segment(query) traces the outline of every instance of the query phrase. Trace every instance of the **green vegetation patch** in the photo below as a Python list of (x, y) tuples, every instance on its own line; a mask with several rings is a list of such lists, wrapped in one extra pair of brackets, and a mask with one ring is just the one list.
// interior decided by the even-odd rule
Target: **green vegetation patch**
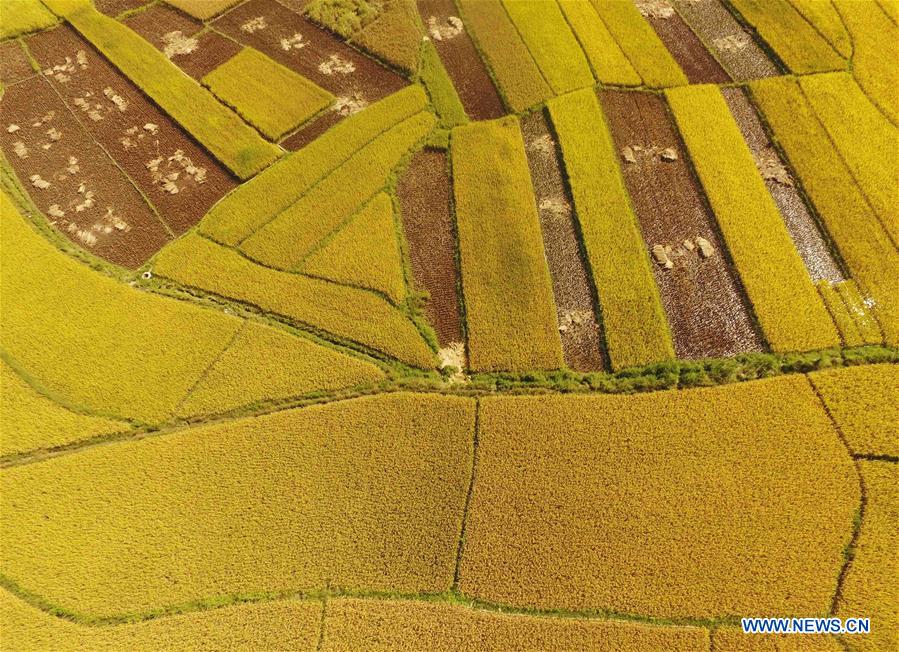
[(306, 4), (305, 11), (310, 18), (321, 25), (347, 38), (371, 22), (378, 16), (383, 1), (369, 0), (312, 0)]
[(458, 5), (464, 16), (464, 21), (489, 65), (507, 106), (514, 112), (521, 112), (552, 97), (553, 93), (510, 19), (500, 0), (458, 0)]
[(254, 263), (239, 253), (192, 233), (174, 242), (162, 250), (154, 262), (154, 272), (183, 284), (247, 303), (260, 309), (287, 317), (298, 324), (354, 341), (411, 365), (423, 368), (433, 368), (436, 362), (434, 354), (409, 319), (387, 301), (374, 293), (296, 274), (277, 271)]
[(796, 9), (788, 0), (730, 0), (730, 3), (772, 48), (791, 71), (798, 74), (804, 74), (846, 69), (847, 62)]
[(426, 41), (423, 47), (420, 74), (421, 81), (427, 90), (439, 119), (438, 127), (446, 129), (467, 123), (469, 119), (455, 88), (443, 64), (435, 47), (431, 41)]
[(460, 252), (462, 284), (465, 302), (470, 368), (475, 371), (554, 369), (564, 366), (557, 324), (552, 289), (523, 141), (517, 120), (513, 117), (496, 121), (475, 123), (454, 129), (451, 136), (452, 170)]
[(52, 27), (59, 21), (44, 5), (40, 0), (3, 0), (0, 22), (0, 39), (6, 39)]
[(597, 291), (609, 356), (614, 368), (619, 369), (671, 358), (675, 356), (672, 338), (651, 269), (648, 254), (618, 166), (618, 155), (597, 98), (591, 88), (549, 101), (548, 105), (552, 121), (559, 139), (589, 264)]
[(236, 245), (268, 221), (292, 205), (316, 183), (380, 134), (427, 107), (427, 96), (421, 87), (414, 84), (343, 120), (298, 152), (289, 155), (253, 179), (237, 188), (209, 211), (198, 227), (202, 233), (224, 244)]
[(709, 84), (665, 91), (676, 121), (722, 231), (724, 238), (765, 336), (774, 351), (802, 351), (839, 346), (840, 340), (834, 325), (800, 257), (750, 152), (718, 88)]
[(308, 80), (252, 48), (244, 48), (236, 55), (205, 76), (202, 81), (213, 93), (271, 140), (279, 140), (285, 135), (330, 105), (334, 99), (332, 95)]
[(591, 0), (594, 8), (633, 66), (647, 86), (658, 88), (685, 85), (689, 83), (687, 77), (648, 22), (642, 16), (634, 3), (602, 0)]
[(788, 78), (775, 78), (751, 83), (750, 88), (787, 157), (861, 291), (870, 300), (871, 308), (882, 328), (888, 345), (899, 345), (899, 286), (896, 282), (896, 271), (899, 267), (899, 256), (886, 231), (878, 220), (803, 94), (796, 81)]
[(559, 0), (559, 4), (591, 65), (596, 77), (605, 84), (636, 86), (640, 85), (642, 80), (608, 30), (591, 3), (581, 0)]
[(253, 259), (280, 269), (291, 269), (299, 265), (321, 240), (337, 228), (356, 212), (362, 204), (386, 185), (388, 177), (403, 156), (432, 131), (436, 123), (435, 117), (430, 112), (421, 112), (390, 129), (365, 146), (297, 201), (241, 244), (241, 249)]
[(217, 101), (211, 93), (183, 72), (151, 44), (125, 25), (97, 11), (89, 4), (75, 4), (61, 0), (47, 0), (48, 5), (63, 16), (109, 60), (238, 177), (245, 179), (252, 176), (278, 158), (282, 152), (277, 146), (267, 142), (235, 113)]
[(504, 6), (545, 78), (557, 95), (595, 84), (593, 75), (583, 52), (560, 10), (556, 2), (533, 2), (529, 0), (503, 0)]

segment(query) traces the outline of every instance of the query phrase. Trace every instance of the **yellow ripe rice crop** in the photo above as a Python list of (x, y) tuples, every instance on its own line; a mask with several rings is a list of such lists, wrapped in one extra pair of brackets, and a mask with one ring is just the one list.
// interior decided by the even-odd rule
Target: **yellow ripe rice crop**
[(392, 128), (361, 149), (291, 206), (257, 231), (240, 245), (242, 251), (255, 260), (279, 269), (294, 269), (326, 237), (353, 215), (364, 203), (387, 184), (387, 178), (403, 157), (432, 131), (437, 121), (430, 112), (420, 112)]
[(454, 129), (451, 136), (452, 170), (460, 252), (462, 282), (465, 304), (471, 369), (481, 371), (561, 368), (563, 361), (551, 284), (524, 146), (518, 120), (512, 117), (497, 121), (476, 123)]
[(831, 138), (857, 183), (895, 243), (899, 242), (899, 130), (888, 121), (868, 99), (850, 75), (844, 72), (800, 78), (800, 85), (810, 105)]
[(213, 95), (177, 67), (161, 52), (124, 24), (99, 12), (89, 4), (74, 4), (67, 0), (47, 0), (48, 6), (62, 15), (112, 63), (219, 160), (241, 179), (248, 179), (278, 158), (282, 152), (278, 147), (267, 142), (232, 111), (218, 102)]
[(890, 462), (861, 460), (859, 464), (865, 485), (866, 499), (859, 538), (837, 604), (836, 615), (845, 618), (861, 614), (871, 618), (871, 633), (867, 636), (847, 636), (842, 639), (848, 649), (875, 652), (898, 649), (899, 643), (899, 631), (896, 627), (896, 619), (899, 612), (899, 590), (896, 583), (896, 561), (899, 548), (899, 531), (896, 526), (899, 521), (899, 465)]
[(810, 22), (838, 52), (842, 57), (849, 59), (852, 55), (853, 49), (852, 40), (847, 32), (840, 16), (831, 2), (822, 2), (818, 0), (789, 0), (796, 10)]
[(632, 209), (617, 162), (617, 153), (596, 96), (591, 88), (549, 101), (548, 105), (553, 124), (559, 139), (584, 243), (597, 291), (612, 366), (617, 369), (645, 364), (674, 357), (673, 343), (637, 219)]
[(778, 141), (801, 180), (804, 188), (860, 288), (873, 299), (873, 310), (882, 328), (888, 345), (899, 345), (899, 287), (896, 283), (896, 271), (899, 267), (899, 254), (861, 192), (802, 93), (797, 82), (786, 77), (753, 82), (750, 86), (753, 97), (759, 104)]
[(731, 4), (771, 47), (791, 71), (798, 74), (804, 74), (846, 69), (847, 63), (819, 33), (812, 24), (806, 21), (789, 0), (729, 0)]
[(205, 76), (202, 81), (215, 95), (271, 140), (279, 140), (285, 135), (330, 105), (334, 100), (334, 96), (303, 77), (252, 48), (243, 48), (240, 52)]
[[(211, 367), (178, 410), (180, 416), (225, 412), (232, 409), (262, 401), (280, 399), (321, 391), (335, 390), (383, 380), (384, 375), (375, 365), (278, 330), (251, 322), (241, 331), (234, 342)], [(276, 363), (272, 364), (272, 352), (276, 353)]]
[(419, 19), (414, 0), (388, 0), (382, 4), (384, 8), (375, 20), (352, 37), (351, 43), (371, 52), (377, 57), (394, 65), (408, 73), (414, 73), (418, 66), (422, 36), (419, 26)]
[(215, 16), (239, 2), (241, 0), (164, 0), (167, 4), (171, 5), (200, 20), (206, 20)]
[(373, 293), (291, 273), (281, 272), (255, 264), (238, 253), (192, 233), (162, 249), (154, 264), (154, 271), (180, 283), (244, 302), (289, 318), (296, 323), (332, 333), (339, 337), (354, 341), (415, 366), (425, 368), (434, 367), (436, 358), (410, 320), (385, 300)]
[(836, 285), (836, 290), (842, 299), (847, 310), (852, 317), (864, 344), (882, 344), (883, 336), (876, 320), (873, 315), (872, 309), (867, 306), (859, 291), (857, 284), (850, 279)]
[(377, 18), (382, 8), (382, 4), (373, 0), (304, 0), (304, 9), (309, 17), (314, 21), (332, 31), (347, 38), (357, 32)]
[(420, 71), (421, 81), (427, 89), (436, 112), (439, 118), (438, 126), (442, 128), (450, 128), (469, 122), (468, 117), (455, 88), (443, 64), (435, 47), (431, 41), (426, 41), (422, 48), (422, 58)]
[(28, 306), (27, 310), (3, 309), (1, 322), (3, 347), (23, 371), (75, 407), (109, 416), (129, 417), (152, 423), (167, 418), (203, 372), (232, 338), (242, 322), (216, 312), (134, 290), (96, 272), (66, 256), (37, 234), (24, 220), (5, 193), (0, 193), (4, 266), (2, 281), (3, 302), (9, 306)]
[(44, 6), (40, 0), (3, 0), (2, 20), (0, 18), (0, 39), (6, 39), (51, 27), (58, 22), (55, 16)]
[(125, 431), (131, 427), (129, 423), (77, 413), (70, 410), (39, 393), (17, 374), (5, 361), (0, 366), (0, 435), (0, 456), (31, 452), (37, 449), (56, 447), (97, 436)]
[(361, 398), (188, 429), (135, 441), (121, 442), (2, 471), (2, 565), (4, 577), (55, 606), (86, 619), (154, 613), (162, 609), (233, 596), (320, 590), (330, 587), (372, 592), (437, 593), (450, 589), (472, 462), (475, 400), (434, 394), (393, 393)]
[(688, 78), (650, 25), (643, 17), (633, 2), (610, 2), (606, 0), (591, 0), (593, 6), (618, 44), (646, 85), (657, 88), (684, 85), (688, 84)]
[(834, 4), (849, 32), (854, 45), (853, 68), (852, 73), (869, 98), (891, 121), (894, 125), (899, 125), (899, 97), (896, 92), (899, 82), (899, 70), (896, 65), (899, 55), (899, 28), (895, 21), (895, 13), (899, 10), (895, 1), (880, 4), (880, 8), (892, 7), (894, 16), (893, 20), (873, 3), (850, 0), (834, 0)]
[(582, 619), (522, 615), (480, 610), (462, 605), (406, 600), (335, 599), (327, 602), (322, 650), (329, 652), (343, 652), (421, 649), (422, 642), (427, 640), (427, 648), (435, 652), (455, 652), (462, 650), (506, 652), (513, 650), (626, 650), (630, 652), (692, 652), (709, 650), (709, 633), (701, 627), (651, 625), (620, 620)]
[(765, 336), (774, 351), (803, 351), (838, 346), (840, 342), (836, 329), (800, 257), (750, 152), (718, 88), (710, 84), (665, 91), (676, 121), (722, 231), (727, 245)]
[(592, 4), (583, 0), (559, 0), (559, 4), (591, 65), (597, 79), (606, 84), (637, 86), (641, 84), (641, 79), (628, 60), (602, 21)]
[(579, 44), (568, 25), (556, 2), (532, 2), (528, 0), (503, 0), (504, 6), (545, 78), (557, 95), (595, 84), (594, 78), (589, 65)]
[(829, 280), (822, 280), (815, 283), (819, 293), (839, 332), (844, 346), (851, 347), (859, 346), (865, 343), (863, 338), (853, 317), (834, 285)]
[(458, 0), (458, 5), (463, 15), (464, 21), (488, 63), (507, 106), (514, 112), (520, 112), (544, 101), (554, 95), (506, 12), (500, 0)]
[(5, 590), (0, 589), (0, 628), (3, 632), (4, 648), (23, 652), (36, 651), (89, 650), (93, 652), (157, 652), (161, 650), (301, 650), (311, 652), (316, 648), (322, 606), (320, 602), (288, 600), (233, 605), (215, 609), (159, 618), (136, 623), (90, 627), (47, 614), (17, 598)]
[(811, 373), (809, 377), (855, 454), (899, 456), (899, 364), (881, 364), (840, 368)]
[(224, 244), (236, 245), (269, 220), (289, 207), (308, 191), (311, 187), (349, 158), (358, 150), (395, 125), (423, 110), (427, 105), (427, 97), (420, 86), (408, 87), (341, 121), (316, 140), (299, 151), (287, 156), (248, 182), (238, 187), (209, 211), (200, 224), (200, 232)]
[(477, 474), (467, 520), (458, 587), (466, 595), (511, 606), (544, 609), (600, 610), (665, 618), (719, 618), (749, 614), (827, 614), (860, 498), (859, 480), (853, 462), (804, 376), (781, 377), (720, 387), (620, 396), (559, 395), (488, 397), (480, 401)]
[(405, 298), (406, 292), (401, 254), (394, 219), (394, 209), (391, 197), (385, 193), (379, 193), (354, 216), (349, 224), (343, 228), (319, 250), (308, 257), (300, 267), (301, 272), (351, 286), (363, 287), (384, 293), (393, 303), (400, 304)]
[(715, 652), (842, 652), (844, 649), (836, 638), (828, 635), (814, 634), (793, 635), (759, 634), (744, 634), (740, 628), (724, 626), (714, 629), (711, 636), (712, 645), (711, 650)]

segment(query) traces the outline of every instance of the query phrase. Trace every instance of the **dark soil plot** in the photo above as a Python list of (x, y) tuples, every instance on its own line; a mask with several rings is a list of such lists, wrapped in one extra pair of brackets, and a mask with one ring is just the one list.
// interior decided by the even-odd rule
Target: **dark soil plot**
[(482, 120), (498, 118), (505, 114), (502, 100), (469, 34), (465, 29), (453, 0), (419, 0), (417, 4), (419, 12), (431, 39), (452, 81), (469, 117), (475, 120)]
[(165, 4), (159, 4), (146, 10), (125, 18), (122, 22), (166, 54), (171, 59), (174, 53), (191, 51), (195, 44), (190, 38), (204, 27), (202, 23)]
[(4, 84), (12, 84), (27, 78), (33, 76), (35, 73), (20, 42), (16, 40), (11, 40), (4, 43), (0, 44), (0, 80)]
[(60, 28), (36, 36), (29, 40), (30, 49), (43, 68), (45, 77), (53, 84), (88, 131), (129, 175), (148, 198), (175, 234), (183, 233), (197, 222), (215, 202), (235, 186), (235, 182), (225, 170), (85, 41), (69, 28)]
[(695, 32), (734, 80), (739, 81), (775, 76), (780, 74), (778, 68), (722, 3), (720, 0), (670, 0), (688, 26)]
[(345, 117), (334, 111), (327, 111), (306, 124), (282, 141), (281, 145), (288, 150), (295, 151), (300, 149), (310, 143), (340, 121)]
[(725, 83), (731, 81), (730, 77), (669, 3), (651, 0), (637, 3), (641, 13), (651, 25), (686, 75), (691, 83)]
[(233, 57), (241, 50), (241, 46), (229, 39), (215, 32), (206, 32), (196, 37), (196, 47), (188, 53), (176, 53), (170, 57), (172, 61), (193, 78), (200, 80), (207, 74)]
[(463, 341), (457, 284), (458, 272), (456, 261), (456, 235), (450, 207), (451, 191), (445, 152), (425, 149), (414, 155), (407, 170), (400, 177), (397, 189), (405, 235), (408, 243), (415, 286), (429, 294), (425, 309), (429, 320), (436, 330), (441, 347)]
[(579, 246), (572, 205), (561, 170), (557, 143), (549, 128), (543, 111), (524, 116), (521, 122), (530, 172), (536, 198), (545, 252), (551, 275), (561, 341), (566, 364), (575, 371), (595, 371), (605, 367), (601, 344), (601, 332), (597, 320), (593, 292)]
[(126, 11), (132, 10), (149, 4), (150, 0), (94, 0), (95, 7), (101, 12), (110, 16), (115, 17)]
[(840, 267), (834, 258), (817, 223), (794, 185), (793, 177), (778, 153), (771, 144), (756, 112), (748, 98), (740, 88), (723, 89), (724, 96), (773, 198), (778, 207), (790, 234), (813, 280), (817, 281), (825, 279), (835, 283), (844, 280)]
[(170, 240), (166, 229), (124, 174), (85, 131), (46, 81), (37, 76), (7, 88), (0, 103), (0, 142), (6, 157), (37, 206), (54, 226), (79, 246), (102, 258), (129, 268), (139, 267)]
[(684, 158), (686, 154), (670, 120), (663, 100), (655, 94), (618, 91), (600, 91), (599, 96), (609, 120), (628, 190), (653, 262), (653, 269), (671, 329), (678, 358), (697, 358), (729, 356), (742, 352), (763, 350), (762, 343), (750, 315), (748, 304), (739, 286), (736, 275), (729, 265), (712, 216), (704, 204), (698, 187)]
[(342, 115), (351, 114), (407, 85), (407, 80), (348, 46), (333, 34), (315, 25), (306, 18), (271, 0), (251, 0), (211, 23), (216, 29), (242, 43), (254, 47), (280, 63), (292, 69), (338, 97), (333, 109)]

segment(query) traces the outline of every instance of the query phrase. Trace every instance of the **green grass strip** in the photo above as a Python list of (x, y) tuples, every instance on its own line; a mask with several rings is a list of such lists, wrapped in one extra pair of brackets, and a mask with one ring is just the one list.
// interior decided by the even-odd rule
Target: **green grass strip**
[(530, 0), (503, 0), (503, 4), (542, 73), (556, 94), (565, 93), (594, 84), (594, 77), (582, 50), (567, 23), (556, 2), (534, 2)]
[(711, 85), (700, 85), (666, 91), (676, 121), (690, 154), (765, 336), (774, 351), (803, 351), (839, 345), (839, 338), (833, 323), (800, 257), (750, 152), (718, 88)]
[(791, 71), (798, 74), (804, 74), (845, 69), (848, 64), (797, 10), (788, 0), (730, 0), (730, 3), (772, 48)]
[(285, 135), (330, 105), (335, 100), (334, 96), (305, 78), (252, 48), (244, 48), (240, 52), (205, 76), (202, 81), (215, 95), (271, 140), (279, 140)]
[(635, 69), (640, 75), (647, 86), (659, 88), (684, 85), (688, 84), (688, 79), (649, 23), (643, 18), (633, 1), (623, 1), (591, 0), (594, 8)]
[(156, 48), (125, 25), (100, 13), (89, 4), (60, 0), (47, 0), (48, 6), (66, 19), (111, 62), (238, 177), (246, 180), (276, 160), (282, 152), (280, 148), (266, 141), (234, 112), (217, 101), (213, 95), (171, 62)]
[(559, 4), (578, 40), (593, 69), (595, 75), (603, 84), (631, 86), (638, 86), (643, 82), (602, 21), (592, 4), (583, 0), (559, 0)]
[(463, 13), (466, 26), (471, 32), (482, 53), (486, 58), (507, 106), (514, 112), (521, 112), (544, 101), (553, 95), (551, 90), (511, 21), (500, 0), (458, 0), (458, 6)]
[(297, 266), (315, 247), (321, 240), (347, 220), (371, 197), (385, 185), (392, 170), (412, 147), (430, 133), (437, 122), (432, 113), (422, 111), (397, 125), (360, 150), (294, 204), (242, 243), (241, 249), (255, 260), (280, 269), (291, 269)]
[(590, 88), (549, 101), (548, 107), (560, 144), (588, 259), (596, 287), (610, 360), (615, 369), (637, 366), (675, 357), (673, 343), (659, 293), (652, 274), (649, 257), (618, 166), (618, 155), (595, 93)]
[(899, 345), (899, 286), (896, 282), (896, 271), (899, 267), (899, 255), (885, 230), (875, 216), (803, 94), (796, 81), (788, 78), (774, 78), (750, 83), (751, 91), (801, 182), (851, 273), (863, 293), (874, 300), (873, 311), (882, 327), (888, 344)]
[(438, 126), (447, 129), (467, 123), (469, 119), (455, 88), (443, 64), (435, 47), (431, 41), (426, 41), (423, 47), (420, 74), (421, 81), (427, 90), (439, 119)]
[(223, 244), (236, 245), (268, 221), (294, 203), (322, 178), (336, 168), (358, 150), (394, 125), (426, 108), (428, 101), (424, 90), (419, 86), (410, 86), (341, 121), (324, 134), (302, 149), (289, 155), (253, 179), (237, 188), (209, 211), (198, 227), (202, 233)]
[(513, 117), (497, 121), (476, 123), (453, 130), (451, 139), (452, 163), (463, 289), (465, 299), (470, 369), (477, 371), (555, 369), (564, 366), (557, 324), (552, 289), (523, 141), (517, 120)]

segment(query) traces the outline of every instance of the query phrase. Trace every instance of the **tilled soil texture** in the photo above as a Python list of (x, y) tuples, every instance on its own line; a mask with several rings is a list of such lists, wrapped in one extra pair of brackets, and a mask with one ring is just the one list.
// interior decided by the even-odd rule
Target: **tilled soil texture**
[(599, 96), (609, 120), (627, 186), (652, 262), (653, 270), (672, 332), (677, 357), (693, 359), (728, 356), (743, 352), (763, 350), (762, 341), (751, 318), (748, 303), (729, 264), (712, 216), (706, 206), (685, 159), (686, 154), (670, 120), (663, 100), (655, 94), (618, 91), (600, 91)]
[(190, 76), (198, 80), (236, 55), (241, 49), (240, 45), (216, 32), (210, 31), (196, 37), (196, 47), (188, 53), (173, 54), (171, 60)]
[(166, 54), (170, 58), (175, 53), (189, 50), (192, 45), (190, 38), (203, 28), (203, 24), (166, 4), (159, 4), (126, 18), (122, 22)]
[(196, 224), (213, 204), (236, 185), (234, 179), (181, 129), (144, 96), (139, 90), (71, 29), (64, 27), (32, 37), (29, 42), (32, 53), (42, 66), (44, 75), (55, 87), (87, 130), (128, 174), (156, 208), (162, 218), (177, 236)]
[(502, 100), (470, 36), (466, 31), (452, 0), (419, 0), (417, 4), (422, 20), (451, 79), (469, 117), (475, 120), (484, 120), (497, 118), (505, 114)]
[(125, 175), (102, 150), (72, 115), (47, 81), (39, 75), (7, 88), (0, 103), (0, 140), (5, 155), (36, 205), (53, 225), (75, 243), (93, 254), (112, 262), (132, 269), (140, 266), (171, 239), (168, 232)]
[(816, 221), (794, 185), (794, 178), (770, 141), (751, 102), (740, 88), (723, 89), (724, 96), (774, 200), (777, 205), (789, 232), (813, 280), (817, 281), (825, 279), (835, 283), (845, 279)]
[(280, 63), (294, 70), (335, 95), (338, 100), (331, 109), (343, 116), (351, 114), (407, 85), (407, 80), (345, 44), (333, 34), (315, 25), (306, 18), (271, 0), (251, 0), (211, 23), (216, 29), (242, 43), (254, 47)]
[(4, 43), (0, 44), (0, 80), (4, 84), (12, 84), (32, 76), (36, 74), (32, 67), (22, 46), (17, 40), (11, 40)]
[(284, 148), (293, 151), (298, 150), (310, 143), (340, 121), (344, 117), (337, 112), (333, 111), (327, 111), (301, 127), (282, 141), (281, 144)]
[(115, 17), (126, 11), (132, 10), (149, 4), (150, 0), (94, 0), (94, 4), (97, 9), (103, 13), (110, 16)]
[(745, 30), (720, 0), (671, 0), (677, 11), (689, 27), (697, 34), (734, 80), (739, 81), (775, 76), (780, 74), (777, 66), (753, 39), (752, 35)]
[(730, 77), (678, 14), (666, 0), (636, 0), (641, 13), (652, 26), (664, 44), (685, 73), (690, 83), (725, 83), (732, 81)]
[(456, 234), (451, 212), (451, 190), (445, 152), (425, 149), (415, 154), (406, 170), (400, 177), (397, 189), (405, 235), (408, 243), (415, 286), (429, 294), (425, 309), (430, 322), (435, 328), (441, 348), (463, 341), (457, 283), (458, 273), (456, 262)]
[(575, 371), (594, 371), (606, 368), (602, 352), (601, 333), (596, 314), (593, 292), (580, 250), (572, 203), (561, 172), (558, 145), (549, 128), (543, 112), (536, 112), (524, 117), (521, 122), (531, 176), (536, 198), (545, 252), (551, 275), (559, 330), (566, 364)]

